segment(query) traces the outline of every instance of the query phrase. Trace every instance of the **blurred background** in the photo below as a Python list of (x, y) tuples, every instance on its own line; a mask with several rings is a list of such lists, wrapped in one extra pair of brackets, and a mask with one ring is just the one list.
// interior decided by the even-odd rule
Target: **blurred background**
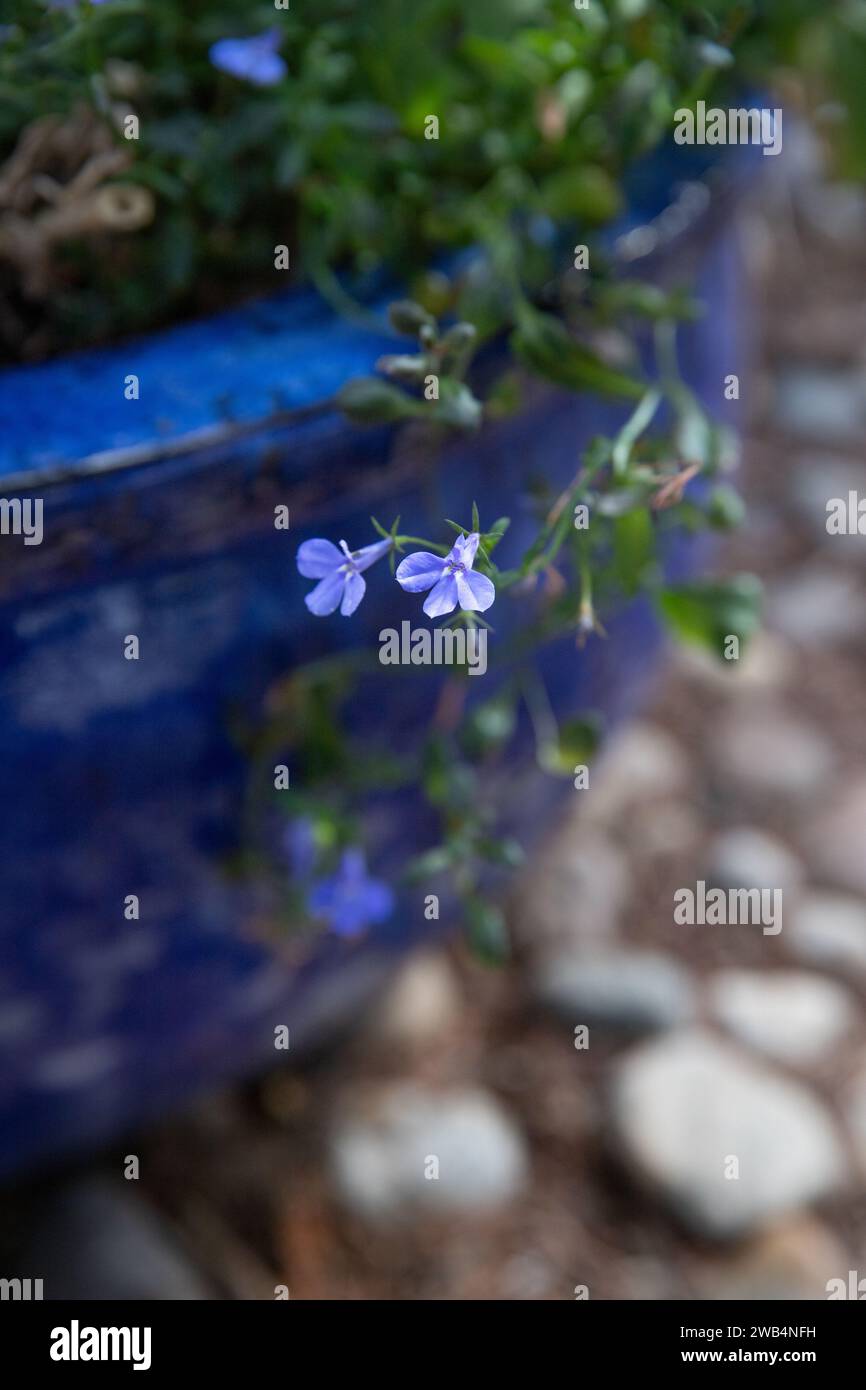
[[(747, 519), (718, 553), (717, 573), (754, 572), (765, 582), (764, 624), (742, 661), (720, 664), (694, 648), (670, 648), (640, 715), (618, 729), (592, 764), (590, 788), (567, 793), (554, 829), (523, 867), (506, 900), (512, 959), (492, 969), (457, 940), (415, 949), (361, 1011), (348, 1010), (340, 1036), (249, 1079), (213, 1090), (97, 1147), (11, 1175), (0, 1195), (0, 1275), (44, 1278), (51, 1297), (529, 1300), (581, 1299), (815, 1299), (864, 1296), (866, 1247), (866, 534), (829, 535), (827, 501), (866, 493), (866, 192), (829, 168), (822, 124), (787, 121), (782, 157), (764, 162), (736, 216), (747, 290), (749, 339), (740, 479)], [(782, 930), (772, 936), (753, 925), (676, 925), (673, 894), (698, 882), (783, 890)]]

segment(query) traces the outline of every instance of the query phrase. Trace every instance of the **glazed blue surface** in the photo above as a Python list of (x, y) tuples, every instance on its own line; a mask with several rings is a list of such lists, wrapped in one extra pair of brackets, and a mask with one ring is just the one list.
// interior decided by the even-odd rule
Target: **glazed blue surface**
[[(429, 928), (417, 900), (405, 897), (390, 924), (359, 947), (327, 939), (294, 969), (255, 936), (250, 890), (228, 877), (226, 864), (238, 841), (246, 769), (233, 730), (258, 712), (263, 692), (275, 678), (344, 646), (376, 651), (380, 629), (420, 615), (420, 600), (402, 593), (383, 567), (368, 574), (368, 595), (354, 620), (310, 618), (293, 558), (301, 540), (316, 534), (367, 544), (371, 511), (419, 535), (440, 531), (443, 514), (466, 518), (476, 497), (486, 517), (513, 515), (504, 562), (518, 554), (534, 528), (523, 494), (533, 474), (565, 487), (587, 440), (622, 423), (624, 407), (543, 392), (517, 417), (450, 446), (438, 462), (413, 457), (388, 430), (352, 430), (325, 403), (345, 379), (369, 371), (388, 339), (337, 320), (316, 297), (302, 290), (127, 345), (0, 374), (0, 464), (5, 478), (25, 470), (68, 468), (70, 476), (27, 494), (45, 497), (45, 541), (39, 547), (2, 537), (0, 613), (0, 908), (0, 1171), (110, 1137), (204, 1087), (272, 1061), (274, 1024), (286, 1023), (300, 1048), (349, 1013), (392, 957)], [(646, 606), (638, 602), (612, 618), (609, 640), (577, 653), (571, 640), (546, 653), (541, 667), (554, 703), (564, 713), (599, 707), (612, 722), (638, 701), (660, 648), (660, 634)], [(737, 257), (726, 230), (716, 228), (702, 240), (698, 291), (710, 304), (705, 320), (689, 328), (682, 355), (692, 384), (719, 414), (722, 376), (736, 367)], [(428, 723), (440, 683), (435, 671), (375, 695), (364, 686), (351, 712), (354, 729), (407, 746)], [(413, 795), (372, 804), (368, 816), (377, 872), (387, 873), (425, 844), (430, 829)], [(555, 787), (520, 765), (501, 772), (501, 801), (516, 829), (529, 835), (543, 825)], [(266, 421), (276, 411), (305, 411), (112, 472), (92, 473), (81, 462), (110, 451), (181, 440), (198, 430)], [(695, 558), (687, 546), (671, 553), (670, 569), (686, 572)], [(122, 382), (129, 372), (140, 376), (141, 400), (125, 401)], [(492, 643), (508, 640), (510, 605), (502, 605)], [(273, 506), (290, 505), (291, 530), (274, 531)], [(141, 898), (140, 921), (124, 920), (127, 894)], [(140, 660), (122, 657), (127, 634), (140, 638)]]

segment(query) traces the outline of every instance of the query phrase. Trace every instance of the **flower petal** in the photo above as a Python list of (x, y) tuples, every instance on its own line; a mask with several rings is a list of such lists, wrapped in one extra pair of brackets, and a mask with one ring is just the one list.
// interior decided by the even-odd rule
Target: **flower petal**
[(424, 613), (433, 618), (449, 613), (456, 608), (458, 600), (458, 587), (454, 574), (448, 574), (443, 577), (432, 590), (423, 604)]
[(305, 578), (323, 578), (345, 563), (345, 557), (333, 543), (325, 539), (312, 539), (302, 543), (297, 553), (297, 568)]
[(474, 611), (485, 611), (492, 605), (495, 599), (495, 588), (491, 580), (486, 576), (477, 572), (469, 571), (464, 574), (457, 574), (457, 591), (460, 605), (463, 610)]
[(305, 602), (310, 612), (317, 616), (324, 616), (332, 613), (336, 610), (342, 599), (346, 580), (346, 576), (335, 571), (322, 579), (311, 592), (305, 596)]
[(329, 926), (336, 936), (347, 939), (351, 939), (360, 935), (364, 932), (369, 924), (363, 904), (343, 904), (331, 915)]
[(359, 935), (369, 926), (385, 921), (394, 911), (395, 897), (389, 885), (368, 875), (363, 853), (358, 847), (351, 847), (343, 852), (337, 871), (331, 876), (313, 884), (307, 899), (307, 907), (312, 916), (326, 921), (335, 935), (350, 939)]
[(391, 889), (386, 883), (372, 878), (368, 878), (364, 887), (366, 918), (370, 924), (377, 924), (383, 922), (392, 914), (394, 907), (394, 895)]
[(361, 571), (365, 570), (375, 563), (393, 547), (390, 539), (385, 539), (362, 548), (352, 553), (352, 561), (356, 570)]
[(269, 32), (249, 38), (228, 38), (217, 41), (209, 50), (210, 61), (217, 68), (243, 80), (247, 80), (259, 86), (275, 85), (286, 75), (287, 69), (284, 61), (277, 52), (274, 38)]
[(337, 879), (333, 876), (314, 884), (308, 896), (307, 906), (311, 915), (318, 918), (327, 918), (332, 915), (339, 896), (339, 887)]
[(456, 558), (468, 569), (472, 568), (480, 540), (480, 533), (474, 532), (464, 537), (459, 537), (454, 547), (455, 551), (460, 550)]
[(339, 874), (346, 883), (355, 885), (364, 881), (367, 877), (366, 860), (363, 851), (356, 846), (350, 846), (344, 850), (341, 856), (339, 868)]
[(396, 570), (395, 577), (406, 592), (419, 593), (431, 588), (441, 579), (446, 562), (442, 557), (426, 552), (416, 552), (403, 559)]
[(366, 588), (366, 582), (360, 573), (350, 573), (346, 578), (340, 611), (343, 616), (350, 616), (355, 612), (363, 598)]

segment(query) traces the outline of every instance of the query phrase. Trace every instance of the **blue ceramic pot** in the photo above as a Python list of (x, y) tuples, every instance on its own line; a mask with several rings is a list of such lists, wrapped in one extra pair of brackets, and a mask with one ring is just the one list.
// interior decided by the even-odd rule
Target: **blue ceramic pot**
[[(237, 843), (247, 769), (232, 729), (256, 715), (268, 684), (299, 665), (349, 645), (377, 651), (379, 629), (420, 618), (420, 599), (403, 594), (383, 570), (370, 573), (366, 601), (352, 620), (311, 618), (294, 560), (299, 541), (317, 535), (366, 544), (371, 511), (415, 534), (440, 534), (443, 515), (467, 518), (476, 497), (486, 518), (512, 514), (505, 564), (530, 538), (532, 523), (521, 499), (532, 475), (564, 488), (588, 439), (623, 422), (623, 406), (539, 391), (519, 416), (449, 445), (438, 459), (405, 449), (389, 430), (354, 430), (328, 404), (334, 392), (351, 376), (366, 373), (392, 340), (341, 322), (313, 293), (294, 292), (123, 345), (0, 375), (0, 464), (3, 496), (44, 499), (44, 539), (39, 546), (1, 537), (0, 785), (5, 813), (0, 830), (2, 969), (0, 973), (0, 1170), (101, 1140), (179, 1102), (193, 1090), (260, 1067), (274, 1058), (274, 1026), (288, 1024), (294, 1048), (316, 1041), (351, 1014), (398, 952), (432, 926), (411, 902), (360, 946), (326, 938), (295, 966), (251, 932), (249, 890), (228, 878), (225, 865)], [(684, 177), (683, 150), (673, 165), (657, 159), (635, 178), (630, 219), (617, 230), (626, 253), (653, 252), (659, 273), (694, 278), (709, 313), (687, 330), (682, 352), (689, 382), (719, 415), (723, 376), (737, 367), (738, 273), (725, 195), (676, 197), (670, 176)], [(559, 710), (599, 709), (610, 723), (635, 706), (661, 652), (661, 635), (645, 602), (614, 615), (608, 637), (578, 654), (571, 640), (544, 653), (543, 677)], [(353, 727), (409, 747), (428, 726), (439, 677), (413, 684), (389, 680), (387, 696), (360, 697)], [(406, 795), (386, 811), (374, 807), (380, 872), (424, 847), (430, 829), (416, 798)], [(515, 764), (504, 771), (500, 798), (513, 829), (527, 833), (542, 826), (554, 784)], [(670, 568), (686, 573), (696, 559), (687, 545), (669, 556)], [(290, 506), (291, 530), (274, 530), (274, 505)], [(123, 386), (131, 373), (140, 380), (140, 400), (126, 401)], [(124, 902), (133, 893), (140, 899), (140, 920), (125, 920)], [(139, 638), (139, 660), (124, 659), (125, 637)]]

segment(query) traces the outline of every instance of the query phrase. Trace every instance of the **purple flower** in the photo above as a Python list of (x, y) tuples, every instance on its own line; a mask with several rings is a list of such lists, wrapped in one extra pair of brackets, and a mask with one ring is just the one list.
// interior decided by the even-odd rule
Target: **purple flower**
[(326, 539), (313, 539), (302, 543), (298, 550), (297, 561), (298, 570), (304, 577), (319, 579), (320, 583), (304, 598), (307, 608), (317, 616), (332, 614), (339, 605), (342, 616), (349, 616), (355, 612), (365, 592), (366, 583), (361, 574), (391, 549), (393, 543), (389, 538), (351, 552), (344, 541), (339, 542), (342, 550)]
[(280, 82), (287, 72), (286, 64), (278, 52), (281, 36), (279, 29), (272, 28), (259, 35), (249, 38), (226, 38), (214, 43), (209, 50), (209, 58), (213, 66), (238, 78), (246, 80), (258, 86), (271, 86)]
[(480, 538), (479, 533), (474, 532), (466, 536), (459, 536), (449, 554), (445, 558), (426, 552), (417, 552), (406, 557), (397, 568), (395, 577), (405, 591), (416, 594), (431, 589), (422, 609), (431, 619), (449, 613), (459, 605), (463, 610), (484, 612), (495, 600), (495, 589), (490, 579), (472, 569)]
[(343, 853), (336, 873), (315, 885), (308, 899), (308, 906), (311, 916), (325, 920), (332, 931), (339, 936), (350, 938), (357, 936), (369, 926), (382, 923), (392, 914), (394, 907), (394, 896), (388, 884), (368, 876), (363, 853), (357, 849), (348, 849)]

